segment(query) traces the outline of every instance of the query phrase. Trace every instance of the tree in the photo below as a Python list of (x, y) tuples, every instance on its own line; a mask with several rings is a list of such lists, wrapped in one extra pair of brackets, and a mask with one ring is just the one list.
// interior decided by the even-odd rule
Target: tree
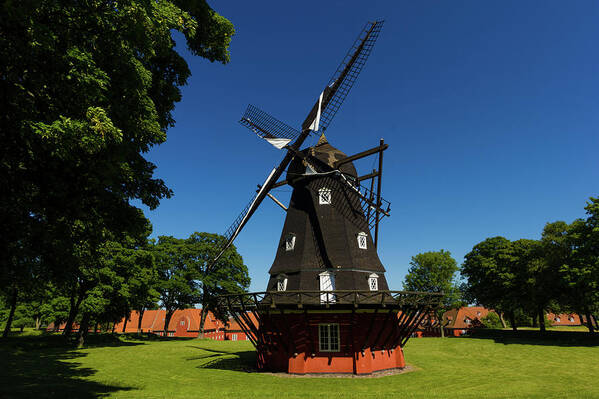
[(519, 281), (514, 271), (515, 257), (513, 251), (512, 243), (506, 238), (498, 236), (484, 240), (473, 247), (472, 251), (465, 255), (465, 259), (460, 272), (467, 280), (465, 295), (468, 302), (477, 302), (488, 308), (492, 308), (499, 312), (507, 312), (512, 328), (516, 330), (515, 312), (521, 305), (521, 298), (519, 290)]
[(545, 312), (552, 301), (556, 300), (559, 292), (560, 279), (557, 270), (545, 257), (544, 244), (539, 240), (521, 239), (516, 241), (512, 242), (512, 248), (514, 260), (513, 268), (516, 279), (516, 284), (519, 286), (518, 291), (521, 295), (520, 302), (522, 307), (528, 309), (533, 309), (533, 320), (538, 320), (540, 331), (544, 332), (546, 330), (545, 323)]
[(198, 279), (200, 283), (200, 301), (202, 308), (200, 323), (200, 336), (203, 336), (205, 320), (209, 311), (213, 312), (217, 317), (226, 321), (226, 315), (219, 314), (220, 310), (216, 303), (216, 297), (220, 295), (247, 292), (250, 282), (247, 266), (244, 264), (241, 256), (232, 244), (210, 271), (207, 267), (215, 257), (219, 249), (226, 240), (223, 236), (202, 232), (203, 233), (194, 232), (186, 241)]
[(176, 51), (171, 31), (176, 30), (182, 33), (192, 54), (223, 63), (229, 60), (228, 46), (234, 31), (231, 23), (213, 11), (204, 0), (174, 1), (126, 0), (117, 3), (108, 1), (45, 0), (39, 1), (3, 2), (0, 6), (0, 130), (3, 143), (0, 150), (0, 224), (4, 227), (0, 240), (0, 289), (8, 295), (14, 310), (23, 279), (17, 278), (24, 259), (41, 257), (48, 269), (44, 277), (57, 278), (61, 285), (70, 288), (71, 322), (83, 300), (80, 290), (87, 291), (93, 287), (83, 287), (69, 276), (86, 274), (77, 270), (94, 264), (101, 246), (111, 234), (129, 233), (143, 223), (130, 200), (137, 199), (152, 209), (172, 193), (162, 180), (152, 177), (155, 166), (141, 155), (152, 147), (165, 141), (167, 129), (174, 124), (172, 110), (181, 97), (179, 87), (185, 84), (190, 74), (187, 63)]
[[(442, 292), (445, 294), (441, 305), (437, 311), (437, 320), (442, 321), (444, 313), (450, 309), (463, 306), (463, 302), (460, 298), (460, 290), (457, 288), (456, 275), (458, 268), (456, 261), (451, 257), (451, 252), (443, 250), (421, 253), (412, 257), (409, 270), (405, 278), (404, 289), (409, 291)], [(444, 337), (444, 327), (442, 324), (441, 329), (441, 333)]]
[(558, 270), (562, 282), (561, 289), (563, 294), (561, 302), (576, 313), (584, 315), (590, 332), (594, 332), (595, 328), (593, 319), (598, 320), (595, 316), (599, 310), (599, 198), (591, 197), (586, 206), (587, 219), (577, 219), (570, 224), (560, 221), (547, 224), (544, 229), (542, 238), (544, 245), (548, 262)]
[(164, 336), (168, 336), (168, 326), (173, 315), (176, 310), (192, 307), (192, 305), (199, 302), (199, 284), (196, 278), (198, 274), (190, 264), (190, 255), (184, 239), (179, 239), (169, 236), (160, 236), (152, 249), (155, 257), (159, 279), (156, 288), (160, 297), (160, 301), (166, 312), (164, 324)]

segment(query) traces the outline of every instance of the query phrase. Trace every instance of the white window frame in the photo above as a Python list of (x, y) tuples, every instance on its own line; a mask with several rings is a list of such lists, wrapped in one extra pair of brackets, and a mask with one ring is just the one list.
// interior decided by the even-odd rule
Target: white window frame
[(285, 239), (285, 248), (286, 252), (293, 251), (295, 246), (296, 238), (295, 234), (291, 233), (288, 233)]
[(326, 271), (319, 274), (319, 285), (321, 293), (320, 295), (321, 303), (325, 304), (328, 303), (335, 303), (336, 299), (335, 294), (331, 294), (326, 292), (321, 291), (335, 291), (335, 276), (333, 272)]
[(277, 291), (286, 291), (287, 286), (288, 278), (284, 276), (279, 276), (277, 279)]
[(335, 323), (327, 323), (318, 325), (319, 341), (319, 352), (340, 352), (340, 329), (339, 324)]
[(358, 248), (363, 249), (367, 249), (367, 235), (365, 232), (361, 232), (357, 234), (357, 236)]
[(318, 194), (319, 200), (319, 205), (330, 205), (332, 197), (331, 190), (330, 188), (323, 187), (318, 190), (319, 196)]
[(374, 273), (373, 273), (369, 275), (368, 280), (368, 284), (370, 291), (378, 291), (378, 275)]
[(231, 336), (231, 340), (233, 341), (237, 341), (237, 334), (232, 334)]

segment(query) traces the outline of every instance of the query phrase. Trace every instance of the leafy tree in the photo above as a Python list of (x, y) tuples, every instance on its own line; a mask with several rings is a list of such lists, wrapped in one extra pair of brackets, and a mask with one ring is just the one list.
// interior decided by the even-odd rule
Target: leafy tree
[(221, 310), (216, 303), (216, 297), (220, 295), (246, 292), (249, 287), (250, 281), (247, 268), (241, 256), (232, 244), (210, 271), (207, 267), (217, 254), (218, 250), (226, 239), (222, 236), (215, 234), (194, 232), (186, 241), (191, 255), (193, 267), (197, 273), (197, 278), (200, 283), (200, 301), (202, 308), (200, 323), (200, 336), (203, 336), (206, 316), (210, 310), (219, 318), (226, 321), (226, 314), (220, 314)]
[(176, 310), (192, 307), (192, 305), (199, 302), (199, 284), (196, 278), (197, 274), (195, 270), (190, 263), (190, 254), (184, 239), (179, 239), (169, 236), (160, 236), (152, 249), (155, 257), (159, 279), (156, 288), (160, 297), (160, 301), (166, 312), (164, 326), (164, 335), (168, 337), (168, 326), (173, 315)]
[(570, 224), (562, 221), (547, 224), (544, 229), (542, 240), (544, 244), (547, 260), (552, 266), (558, 269), (562, 284), (561, 289), (563, 296), (561, 301), (566, 307), (579, 314), (584, 315), (590, 332), (594, 332), (595, 328), (593, 324), (593, 314), (599, 312), (599, 198), (591, 197), (586, 206), (587, 219), (578, 219)]
[[(29, 280), (29, 273), (21, 274), (23, 264), (31, 259), (43, 259), (44, 265), (50, 268), (44, 276), (69, 290), (70, 311), (69, 320), (73, 321), (86, 294), (94, 286), (86, 286), (101, 246), (107, 239), (119, 239), (115, 235), (136, 230), (145, 222), (128, 200), (137, 199), (152, 209), (172, 194), (163, 181), (153, 177), (154, 166), (141, 155), (166, 140), (166, 130), (174, 124), (172, 110), (181, 97), (179, 87), (185, 84), (190, 74), (187, 63), (176, 51), (171, 31), (176, 30), (182, 33), (192, 54), (223, 63), (229, 60), (228, 46), (234, 31), (230, 22), (213, 11), (204, 0), (174, 1), (126, 0), (117, 3), (104, 1), (46, 0), (41, 1), (1, 2), (0, 9), (0, 129), (2, 136), (0, 151), (0, 222), (4, 229), (0, 239), (0, 289), (9, 299), (14, 313), (19, 292)], [(82, 276), (84, 285), (77, 281)]]
[(464, 263), (462, 264), (461, 273), (467, 280), (465, 295), (469, 302), (476, 302), (488, 308), (507, 313), (512, 327), (516, 331), (515, 313), (520, 307), (521, 295), (519, 289), (519, 281), (513, 269), (517, 259), (514, 255), (512, 244), (508, 239), (499, 236), (497, 237), (489, 238), (474, 246), (472, 251), (466, 254)]
[[(445, 294), (441, 306), (437, 311), (437, 320), (441, 320), (444, 313), (450, 309), (463, 306), (464, 302), (461, 299), (459, 288), (457, 288), (456, 275), (458, 268), (456, 261), (451, 256), (451, 252), (443, 250), (421, 253), (412, 257), (409, 270), (405, 278), (404, 289), (412, 291), (441, 292)], [(441, 333), (444, 337), (444, 326), (441, 326)]]

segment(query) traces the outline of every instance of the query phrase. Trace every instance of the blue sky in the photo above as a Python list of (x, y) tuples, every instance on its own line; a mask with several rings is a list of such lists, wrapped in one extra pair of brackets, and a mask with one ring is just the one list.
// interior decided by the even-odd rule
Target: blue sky
[[(190, 56), (181, 40), (178, 45), (193, 72), (174, 113), (177, 125), (169, 130), (167, 142), (151, 150), (146, 157), (157, 165), (156, 176), (164, 179), (176, 194), (154, 211), (144, 210), (154, 226), (154, 235), (185, 237), (195, 231), (224, 232), (274, 165), (278, 164), (284, 155), (237, 123), (249, 102), (297, 128), (366, 21), (381, 18), (387, 21), (371, 56), (354, 88), (327, 131), (329, 142), (349, 155), (377, 145), (381, 137), (390, 145), (384, 159), (383, 196), (392, 203), (392, 216), (382, 221), (379, 251), (391, 289), (400, 289), (412, 256), (423, 251), (448, 249), (460, 264), (472, 246), (488, 237), (499, 235), (512, 239), (539, 237), (545, 222), (583, 217), (586, 199), (598, 195), (599, 101), (599, 3), (594, 1), (559, 2), (401, 1), (227, 1), (210, 2), (215, 10), (232, 21), (236, 30), (231, 46), (231, 62), (225, 66)], [(235, 242), (253, 278), (251, 290), (264, 290), (284, 220), (284, 212), (267, 199)], [(371, 170), (373, 158), (356, 165), (363, 174)], [(285, 203), (289, 197), (289, 187), (274, 191)]]

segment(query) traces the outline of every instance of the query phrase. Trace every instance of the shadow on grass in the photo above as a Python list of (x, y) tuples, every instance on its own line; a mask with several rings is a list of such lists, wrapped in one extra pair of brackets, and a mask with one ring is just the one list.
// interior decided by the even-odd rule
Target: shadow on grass
[(208, 353), (202, 354), (185, 359), (188, 360), (204, 360), (206, 361), (197, 368), (212, 369), (249, 372), (258, 372), (256, 365), (256, 351), (240, 351), (234, 352), (220, 351), (199, 346), (188, 346)]
[(80, 363), (72, 361), (87, 355), (75, 350), (60, 336), (50, 335), (34, 337), (14, 337), (2, 341), (0, 345), (0, 397), (5, 398), (51, 398), (58, 397), (87, 399), (104, 397), (111, 393), (119, 391), (128, 391), (136, 388), (131, 387), (111, 385), (90, 381), (83, 379), (95, 374), (96, 370), (89, 368), (82, 368)]
[(592, 334), (584, 331), (549, 331), (543, 332), (532, 330), (521, 330), (517, 331), (507, 330), (481, 329), (474, 329), (470, 334), (463, 336), (468, 338), (483, 339), (491, 339), (498, 343), (507, 344), (539, 345), (552, 346), (561, 346), (574, 347), (581, 346), (588, 347), (599, 346), (599, 333)]

